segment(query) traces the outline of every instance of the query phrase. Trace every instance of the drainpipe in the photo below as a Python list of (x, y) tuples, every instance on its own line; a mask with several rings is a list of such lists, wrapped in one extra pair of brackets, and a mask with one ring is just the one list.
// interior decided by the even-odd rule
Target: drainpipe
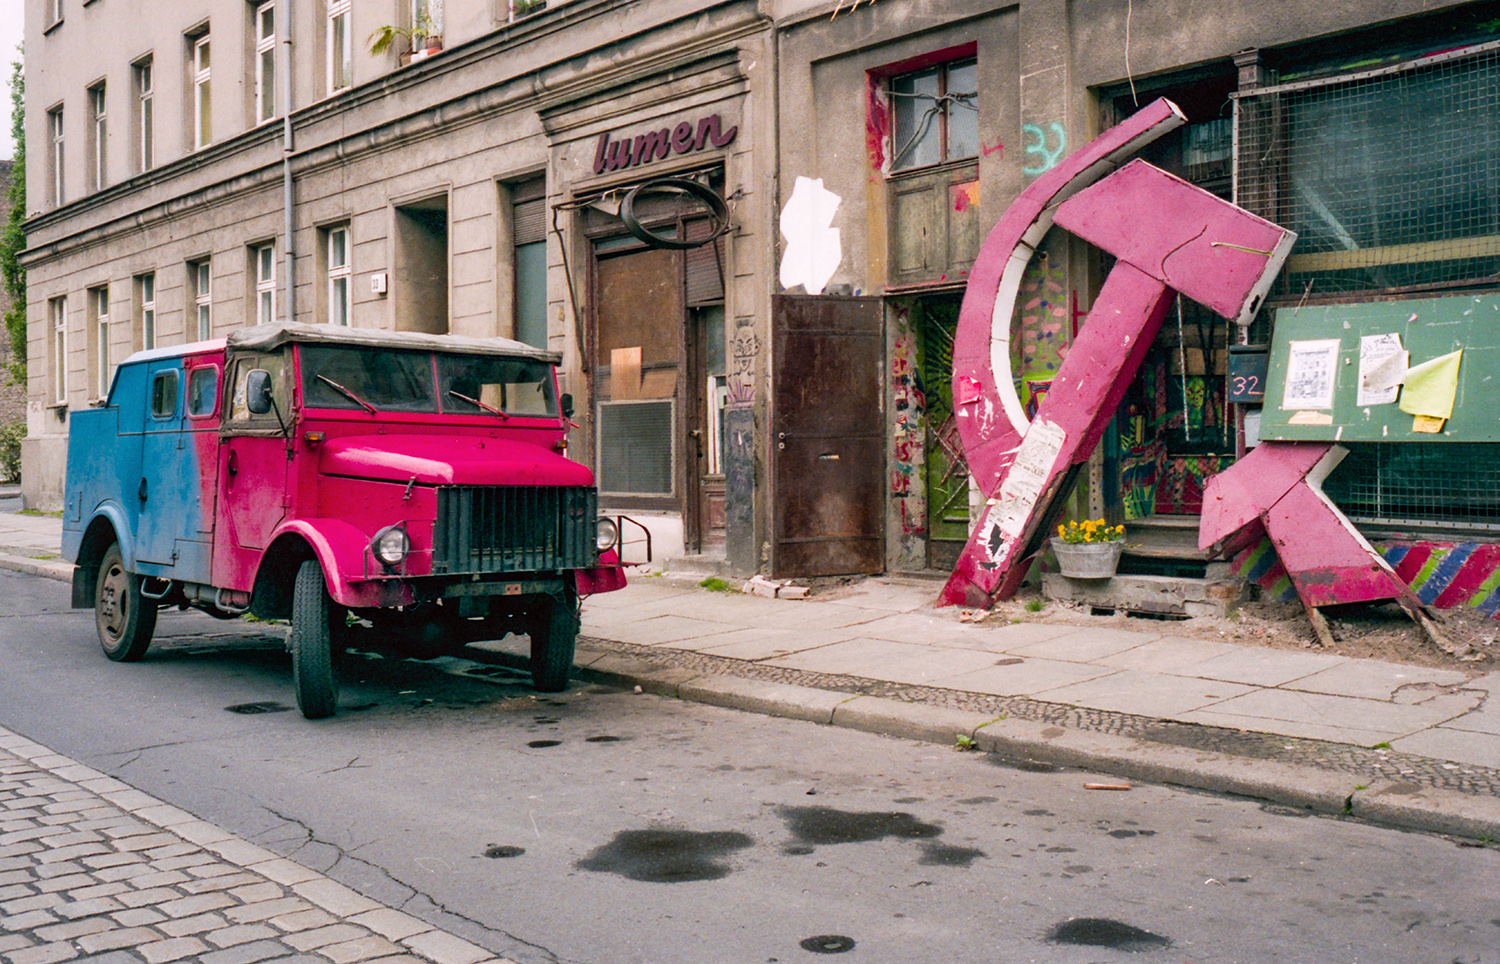
[(284, 290), (283, 304), (285, 320), (296, 321), (295, 286), (295, 215), (292, 166), (292, 156), (294, 149), (292, 114), (292, 34), (291, 0), (278, 0), (276, 11), (277, 29), (283, 49), (277, 63), (278, 83), (282, 117), (283, 234), (285, 239)]

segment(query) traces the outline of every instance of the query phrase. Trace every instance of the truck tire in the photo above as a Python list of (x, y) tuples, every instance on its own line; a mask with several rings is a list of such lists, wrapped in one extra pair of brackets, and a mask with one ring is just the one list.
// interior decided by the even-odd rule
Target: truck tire
[(333, 603), (326, 589), (322, 568), (317, 560), (307, 560), (300, 566), (295, 580), (289, 642), (292, 657), (297, 704), (306, 719), (323, 719), (334, 715), (337, 706), (338, 684), (333, 657), (333, 646), (337, 628), (344, 623), (344, 609)]
[(560, 692), (566, 688), (570, 671), (573, 665), (579, 623), (576, 594), (569, 592), (565, 599), (551, 598), (534, 619), (530, 633), (531, 645), (529, 664), (534, 688), (541, 692)]
[(154, 631), (158, 610), (157, 602), (146, 597), (141, 593), (142, 577), (125, 569), (121, 550), (117, 541), (107, 549), (102, 558), (95, 588), (95, 607), (97, 633), (104, 653), (111, 661), (131, 662), (140, 660), (148, 650)]

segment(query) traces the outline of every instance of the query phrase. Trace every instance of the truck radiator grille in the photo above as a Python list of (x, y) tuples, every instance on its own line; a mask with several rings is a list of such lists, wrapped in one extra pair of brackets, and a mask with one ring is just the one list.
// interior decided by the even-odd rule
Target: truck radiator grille
[(433, 561), (433, 573), (485, 573), (563, 570), (594, 567), (597, 561), (595, 538), (598, 494), (592, 487), (477, 487), (449, 486), (438, 488)]

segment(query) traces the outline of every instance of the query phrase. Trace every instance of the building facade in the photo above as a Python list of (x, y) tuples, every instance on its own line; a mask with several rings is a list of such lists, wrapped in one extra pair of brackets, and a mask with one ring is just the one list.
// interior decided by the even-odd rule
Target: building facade
[[(602, 504), (647, 521), (661, 556), (697, 556), (734, 572), (797, 576), (948, 568), (965, 540), (975, 503), (953, 417), (951, 343), (966, 279), (981, 242), (1019, 191), (1073, 150), (1160, 95), (1180, 104), (1188, 123), (1148, 152), (1152, 163), (1300, 233), (1299, 248), (1257, 323), (1244, 331), (1187, 301), (1172, 312), (1075, 494), (1075, 512), (1125, 521), (1196, 514), (1204, 480), (1255, 444), (1261, 398), (1235, 389), (1283, 312), (1304, 308), (1497, 293), (1500, 112), (1494, 91), (1500, 4), (1406, 0), (1319, 5), (1149, 0), (699, 0), (284, 0), (146, 4), (121, 0), (27, 0), (30, 369), (26, 501), (37, 508), (60, 507), (68, 410), (100, 400), (112, 366), (131, 351), (279, 319), (514, 337), (558, 351), (579, 413), (571, 452), (597, 470)], [(1328, 489), (1370, 533), (1454, 546), (1486, 545), (1500, 526), (1490, 466), (1495, 438), (1479, 432), (1419, 442), (1360, 441)], [(1038, 409), (1109, 267), (1103, 254), (1055, 229), (1042, 241), (1025, 276), (1010, 339), (1023, 402)], [(1238, 564), (1270, 587), (1275, 571), (1257, 555)], [(1391, 495), (1435, 471), (1442, 484)]]

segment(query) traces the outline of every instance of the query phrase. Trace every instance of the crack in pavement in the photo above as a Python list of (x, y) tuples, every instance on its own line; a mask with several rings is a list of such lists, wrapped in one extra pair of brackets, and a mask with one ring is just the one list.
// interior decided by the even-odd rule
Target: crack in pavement
[[(282, 855), (308, 866), (296, 856), (305, 849), (314, 846), (327, 848), (335, 856), (325, 869), (310, 868), (386, 906), (394, 908), (477, 944), (498, 955), (516, 958), (518, 948), (531, 952), (530, 959), (548, 964), (568, 964), (554, 952), (508, 931), (493, 927), (453, 910), (397, 877), (385, 867), (360, 857), (334, 843), (320, 839), (309, 825), (268, 805), (259, 804), (260, 808), (285, 824), (298, 829), (305, 838), (302, 843)], [(373, 875), (396, 892), (388, 897), (371, 893), (373, 887), (361, 886), (356, 881)], [(462, 930), (476, 930), (489, 940), (477, 939), (472, 933), (466, 934)], [(267, 840), (267, 834), (260, 834), (258, 842)], [(420, 911), (408, 909), (415, 904), (421, 907)], [(455, 927), (453, 922), (468, 926), (461, 928)]]

